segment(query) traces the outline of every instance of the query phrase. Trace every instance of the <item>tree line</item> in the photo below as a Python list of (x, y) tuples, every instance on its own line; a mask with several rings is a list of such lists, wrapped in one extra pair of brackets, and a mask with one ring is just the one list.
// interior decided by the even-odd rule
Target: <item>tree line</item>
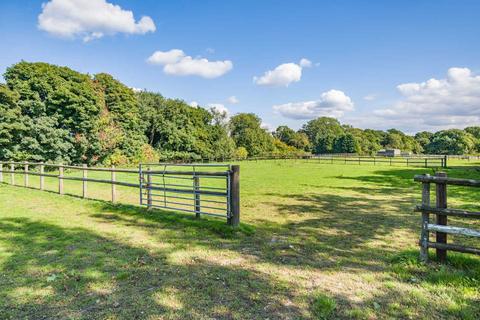
[(261, 128), (261, 119), (253, 113), (240, 113), (231, 117), (214, 109), (208, 110), (201, 107), (192, 107), (183, 100), (167, 98), (158, 93), (145, 91), (136, 92), (106, 73), (92, 75), (80, 73), (69, 68), (43, 63), (30, 63), (22, 61), (8, 68), (4, 75), (5, 84), (0, 84), (0, 160), (101, 164), (124, 164), (140, 162), (185, 159), (195, 160), (207, 158), (214, 159), (244, 158), (252, 156), (278, 155), (282, 156), (301, 155), (312, 153), (347, 153), (374, 154), (381, 148), (395, 148), (416, 153), (443, 154), (467, 154), (480, 152), (480, 127), (470, 127), (463, 130), (456, 129), (440, 131), (435, 133), (423, 132), (410, 136), (396, 129), (384, 131), (367, 129), (363, 130), (342, 124), (334, 118), (322, 117), (310, 121), (297, 131), (285, 126), (279, 126), (273, 133)]

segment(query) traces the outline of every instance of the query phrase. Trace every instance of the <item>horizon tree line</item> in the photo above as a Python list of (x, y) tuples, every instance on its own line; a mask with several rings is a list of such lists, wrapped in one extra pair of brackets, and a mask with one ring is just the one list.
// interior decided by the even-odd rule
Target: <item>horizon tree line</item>
[(333, 153), (357, 153), (363, 155), (372, 155), (382, 148), (393, 148), (416, 153), (441, 154), (471, 154), (480, 153), (480, 126), (458, 129), (443, 130), (434, 133), (424, 131), (411, 136), (392, 128), (387, 131), (355, 128), (330, 117), (322, 117), (308, 121), (299, 131), (282, 124), (273, 133), (261, 128), (261, 119), (253, 113), (240, 113), (228, 118), (226, 113), (200, 107), (192, 107), (183, 100), (166, 98), (159, 93), (145, 91), (137, 92), (105, 73), (92, 75), (80, 73), (69, 68), (45, 63), (31, 63), (22, 61), (9, 67), (4, 74), (5, 83), (0, 85), (0, 160), (101, 164), (114, 164), (118, 165), (148, 161), (187, 159), (198, 160), (203, 158), (216, 159), (245, 158), (251, 156), (278, 155), (282, 156)]

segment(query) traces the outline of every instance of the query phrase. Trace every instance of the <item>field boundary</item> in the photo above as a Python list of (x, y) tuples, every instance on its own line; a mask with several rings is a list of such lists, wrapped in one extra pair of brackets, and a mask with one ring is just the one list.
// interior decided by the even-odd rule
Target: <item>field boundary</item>
[[(187, 164), (139, 164), (138, 169), (124, 169), (113, 166), (109, 168), (101, 167), (89, 167), (85, 164), (81, 166), (35, 162), (0, 162), (0, 183), (5, 183), (4, 174), (10, 174), (10, 185), (33, 188), (29, 180), (29, 176), (39, 176), (38, 190), (45, 190), (45, 177), (57, 179), (57, 192), (61, 195), (65, 194), (64, 180), (81, 181), (82, 198), (88, 198), (88, 182), (106, 184), (111, 185), (111, 203), (117, 202), (117, 191), (116, 186), (135, 188), (139, 196), (138, 200), (140, 205), (146, 205), (148, 209), (159, 208), (176, 211), (193, 212), (198, 219), (203, 215), (208, 215), (226, 218), (229, 225), (238, 226), (240, 221), (240, 204), (239, 165)], [(138, 178), (138, 183), (117, 180), (117, 173), (126, 173), (135, 174)], [(226, 184), (218, 186), (211, 186), (201, 183), (202, 179), (223, 179)], [(110, 179), (100, 179), (88, 177), (88, 172), (110, 172)], [(71, 176), (65, 175), (65, 169), (72, 170), (77, 170), (81, 172), (81, 176)], [(23, 185), (16, 183), (16, 175), (23, 175)], [(224, 167), (219, 171), (211, 171), (219, 167)], [(162, 167), (152, 170), (155, 166)], [(153, 181), (157, 178), (161, 181)], [(182, 183), (175, 181), (187, 181)]]
[[(477, 230), (452, 226), (448, 226), (448, 216), (453, 216), (465, 218), (476, 219), (480, 219), (480, 212), (477, 212), (447, 208), (447, 185), (452, 185), (468, 187), (480, 187), (480, 180), (449, 178), (445, 172), (437, 172), (434, 177), (428, 174), (415, 176), (414, 181), (422, 183), (422, 204), (416, 207), (415, 211), (422, 213), (422, 227), (420, 241), (421, 252), (420, 257), (423, 262), (428, 262), (428, 248), (435, 248), (437, 259), (442, 262), (446, 262), (447, 250), (480, 255), (480, 249), (447, 243), (447, 235), (450, 234), (480, 238), (480, 230)], [(436, 197), (435, 206), (431, 206), (430, 199), (430, 183), (435, 184), (436, 190)], [(430, 223), (429, 214), (436, 214), (436, 224)], [(430, 232), (435, 232), (436, 237), (435, 242), (431, 242), (429, 238)]]

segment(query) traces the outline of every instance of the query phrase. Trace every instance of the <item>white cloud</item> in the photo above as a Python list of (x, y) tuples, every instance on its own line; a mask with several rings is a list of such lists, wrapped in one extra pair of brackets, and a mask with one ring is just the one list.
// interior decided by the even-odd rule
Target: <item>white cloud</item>
[(55, 36), (66, 38), (71, 38), (82, 37), (84, 41), (100, 38), (106, 35), (112, 35), (117, 33), (134, 34), (144, 34), (148, 32), (152, 32), (156, 30), (155, 24), (151, 18), (147, 16), (142, 17), (136, 22), (132, 11), (124, 10), (120, 6), (109, 3), (105, 0), (52, 0), (42, 5), (42, 11), (38, 17), (38, 28)]
[(301, 62), (299, 63), (301, 67), (310, 67), (312, 66), (312, 62), (309, 60), (305, 58), (303, 58), (299, 61)]
[(271, 132), (275, 131), (275, 127), (271, 124), (270, 123), (262, 122), (261, 124), (261, 128), (269, 132)]
[(210, 110), (215, 110), (215, 111), (223, 114), (224, 112), (228, 117), (230, 115), (228, 108), (226, 108), (223, 104), (217, 103), (212, 103), (207, 105), (208, 106)]
[(197, 108), (199, 105), (200, 104), (196, 101), (192, 101), (188, 104), (192, 107)]
[(418, 130), (438, 130), (457, 127), (464, 127), (470, 125), (480, 125), (480, 76), (472, 74), (468, 68), (449, 68), (446, 79), (435, 79), (433, 78), (421, 83), (407, 83), (398, 85), (397, 88), (403, 98), (387, 108), (375, 110), (374, 115), (379, 118), (396, 124), (401, 128), (410, 128)]
[(240, 102), (236, 96), (230, 96), (227, 100), (228, 103), (233, 104), (238, 104)]
[(253, 77), (254, 82), (258, 85), (273, 86), (283, 86), (288, 87), (291, 83), (300, 81), (302, 74), (302, 69), (305, 67), (309, 67), (313, 64), (308, 59), (302, 58), (298, 64), (294, 63), (285, 63), (278, 66), (273, 70), (270, 70), (264, 73), (264, 75), (260, 77)]
[(146, 91), (146, 89), (134, 87), (130, 87), (133, 91), (137, 93)]
[(378, 95), (376, 94), (369, 94), (363, 97), (363, 99), (367, 101), (372, 101), (377, 99)]
[(273, 106), (273, 110), (278, 113), (279, 113), (285, 117), (295, 119), (312, 119), (321, 116), (326, 116), (338, 118), (343, 116), (345, 112), (354, 110), (354, 104), (351, 99), (341, 91), (332, 89), (321, 94), (321, 98), (319, 100), (296, 102)]
[(192, 58), (191, 56), (187, 56), (181, 49), (174, 49), (167, 51), (155, 51), (147, 60), (148, 63), (158, 65), (164, 65), (163, 70), (166, 74), (180, 76), (185, 76), (194, 75), (210, 79), (219, 77), (230, 71), (233, 67), (233, 63), (229, 60), (221, 61), (210, 61), (204, 58)]

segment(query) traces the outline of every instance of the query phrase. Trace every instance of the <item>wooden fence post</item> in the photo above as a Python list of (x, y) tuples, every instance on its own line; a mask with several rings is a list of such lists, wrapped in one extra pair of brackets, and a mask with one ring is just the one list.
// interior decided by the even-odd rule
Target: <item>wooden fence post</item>
[(444, 156), (443, 167), (446, 168), (447, 168), (447, 165), (448, 155), (446, 155)]
[[(420, 243), (421, 248), (420, 253), (420, 260), (425, 263), (428, 262), (428, 251), (429, 233), (428, 229), (429, 219), (429, 212), (422, 212), (422, 225)], [(422, 207), (430, 207), (430, 183), (425, 181), (422, 185)], [(431, 175), (427, 174), (424, 176), (428, 177)]]
[(146, 184), (147, 190), (147, 210), (150, 210), (152, 207), (152, 189), (151, 191), (152, 183), (152, 178), (150, 173), (151, 169), (149, 166), (147, 169), (147, 186)]
[(27, 187), (29, 186), (29, 176), (28, 174), (29, 166), (27, 162), (25, 162), (24, 167), (24, 186)]
[(3, 165), (4, 164), (0, 163), (0, 183), (3, 183)]
[[(436, 208), (442, 209), (447, 208), (447, 183), (436, 183)], [(438, 249), (437, 247), (436, 252), (437, 259), (441, 262), (445, 262), (447, 257), (447, 249)], [(447, 244), (447, 234), (442, 232), (436, 232), (436, 242), (442, 244)], [(436, 217), (436, 225), (444, 225), (446, 226), (448, 222), (447, 215), (437, 214)], [(438, 172), (434, 175), (437, 177), (447, 177), (447, 174), (444, 172)]]
[(115, 184), (116, 180), (116, 176), (115, 167), (116, 166), (112, 165), (111, 178), (112, 183), (111, 186), (111, 192), (112, 200), (111, 198), (112, 203), (115, 203), (116, 201), (116, 186)]
[(58, 185), (58, 190), (59, 194), (64, 194), (64, 187), (63, 183), (64, 169), (63, 165), (60, 165), (59, 168)]
[(40, 165), (40, 190), (44, 190), (44, 175), (43, 177), (44, 171), (44, 165), (42, 162)]
[(88, 170), (86, 170), (87, 166), (87, 164), (83, 164), (82, 175), (83, 178), (82, 183), (82, 196), (83, 198), (87, 198), (88, 192), (88, 187), (86, 179), (88, 178)]
[(230, 200), (229, 198), (230, 204), (230, 216), (227, 220), (227, 223), (232, 226), (238, 226), (240, 222), (240, 179), (239, 175), (240, 167), (237, 165), (232, 165), (230, 173)]
[(14, 163), (12, 163), (10, 164), (11, 178), (11, 184), (14, 185), (15, 185), (15, 175), (14, 173), (15, 167)]
[(194, 209), (196, 216), (196, 218), (200, 218), (201, 214), (200, 212), (201, 210), (200, 194), (198, 192), (200, 189), (200, 180), (198, 176), (194, 176)]

